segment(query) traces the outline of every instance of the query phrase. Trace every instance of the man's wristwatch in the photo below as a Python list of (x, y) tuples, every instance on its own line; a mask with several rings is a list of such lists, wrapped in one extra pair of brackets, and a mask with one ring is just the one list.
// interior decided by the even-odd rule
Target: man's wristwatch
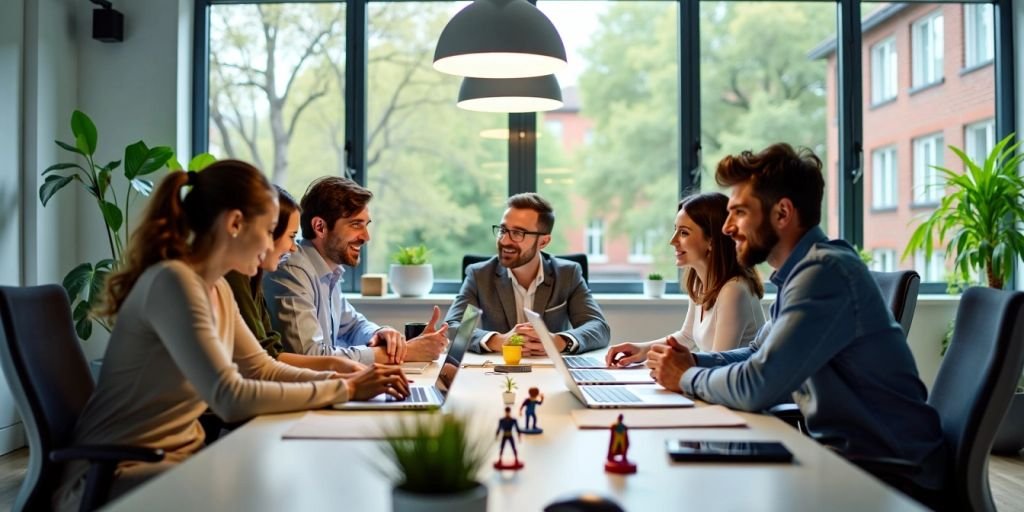
[(577, 344), (574, 339), (568, 336), (561, 336), (566, 342), (565, 346), (560, 353), (565, 354), (572, 354), (576, 352)]

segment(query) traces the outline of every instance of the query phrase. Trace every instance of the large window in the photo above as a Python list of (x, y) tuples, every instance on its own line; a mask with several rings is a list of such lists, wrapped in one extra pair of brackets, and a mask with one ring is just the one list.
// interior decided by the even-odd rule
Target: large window
[(971, 124), (965, 127), (965, 153), (976, 163), (980, 166), (984, 165), (985, 160), (995, 144), (995, 124), (992, 119)]
[(607, 261), (607, 257), (605, 243), (606, 239), (605, 232), (605, 223), (604, 219), (592, 219), (588, 224), (585, 233), (585, 238), (584, 242), (589, 262), (603, 263)]
[(915, 267), (921, 276), (922, 282), (943, 282), (946, 278), (946, 270), (945, 253), (942, 251), (933, 251), (930, 258), (926, 258), (922, 251), (915, 252)]
[(871, 269), (880, 272), (892, 272), (896, 270), (897, 259), (895, 250), (886, 248), (874, 249), (872, 252)]
[(871, 47), (871, 86), (872, 102), (876, 104), (883, 103), (896, 97), (898, 88), (897, 82), (898, 72), (896, 46), (894, 37), (890, 37)]
[(920, 87), (940, 81), (943, 77), (944, 33), (943, 22), (944, 18), (941, 10), (936, 10), (913, 24), (912, 29), (912, 78), (913, 87)]
[(874, 150), (872, 157), (872, 208), (877, 209), (884, 209), (897, 208), (897, 181), (896, 150), (895, 146)]
[(913, 189), (914, 205), (929, 205), (938, 203), (944, 194), (942, 177), (935, 167), (943, 165), (944, 141), (942, 133), (919, 138), (914, 141), (914, 185)]
[(993, 4), (971, 4), (964, 6), (964, 67), (970, 68), (983, 64), (992, 60), (994, 53), (993, 21)]

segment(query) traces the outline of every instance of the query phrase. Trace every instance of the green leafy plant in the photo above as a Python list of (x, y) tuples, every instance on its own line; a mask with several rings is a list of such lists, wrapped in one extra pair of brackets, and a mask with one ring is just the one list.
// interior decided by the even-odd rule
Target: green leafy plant
[(855, 245), (854, 247), (857, 252), (860, 259), (866, 266), (870, 266), (874, 261), (874, 255), (868, 250)]
[(491, 446), (491, 441), (487, 436), (472, 436), (468, 419), (452, 413), (416, 414), (411, 420), (402, 419), (394, 429), (387, 431), (383, 451), (391, 466), (380, 470), (394, 479), (396, 487), (411, 493), (435, 495), (464, 492), (478, 486), (477, 475), (487, 459)]
[(398, 265), (423, 265), (427, 263), (427, 258), (428, 250), (425, 245), (421, 244), (417, 246), (400, 246), (394, 254), (393, 259)]
[(519, 334), (514, 334), (508, 338), (504, 344), (508, 346), (523, 346), (525, 342), (525, 338)]
[(505, 392), (513, 392), (513, 390), (517, 389), (517, 384), (514, 379), (510, 376), (506, 376), (503, 385)]
[(1024, 235), (1017, 228), (1024, 220), (1024, 179), (1017, 173), (1024, 156), (1017, 154), (1019, 143), (1012, 143), (1015, 135), (1011, 134), (997, 143), (982, 163), (975, 162), (957, 147), (948, 146), (963, 162), (964, 172), (958, 173), (945, 167), (933, 166), (944, 178), (949, 190), (936, 209), (914, 231), (903, 254), (903, 259), (918, 250), (923, 250), (926, 258), (930, 258), (936, 244), (947, 244), (947, 254), (955, 254), (954, 271), (961, 280), (970, 282), (972, 274), (984, 275), (989, 287), (1001, 288), (1011, 275), (1014, 262), (1024, 254)]
[[(53, 164), (41, 172), (45, 179), (39, 190), (39, 197), (44, 208), (56, 193), (72, 182), (78, 182), (94, 199), (105, 225), (110, 257), (94, 262), (84, 262), (75, 267), (64, 277), (63, 284), (72, 303), (76, 332), (81, 339), (88, 339), (92, 334), (94, 320), (109, 332), (111, 326), (106, 319), (95, 317), (92, 312), (99, 302), (106, 277), (121, 263), (130, 231), (131, 200), (150, 195), (155, 183), (146, 177), (166, 166), (171, 169), (181, 169), (171, 148), (165, 146), (149, 147), (142, 140), (125, 147), (123, 160), (116, 160), (100, 165), (94, 160), (98, 141), (98, 132), (92, 120), (85, 114), (76, 110), (71, 116), (71, 129), (76, 143), (54, 142), (61, 148), (78, 156), (75, 161)], [(215, 160), (211, 155), (203, 153), (190, 161), (189, 170), (198, 170)], [(126, 181), (120, 194), (113, 180), (113, 174), (123, 164), (122, 175)]]
[(647, 275), (647, 279), (653, 281), (659, 281), (663, 280), (663, 276), (659, 273), (653, 272)]

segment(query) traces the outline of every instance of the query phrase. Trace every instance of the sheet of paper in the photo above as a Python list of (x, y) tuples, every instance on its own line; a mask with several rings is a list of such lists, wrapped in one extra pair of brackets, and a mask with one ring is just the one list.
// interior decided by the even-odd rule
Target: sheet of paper
[[(480, 354), (467, 352), (462, 361), (463, 367), (470, 368), (486, 368), (505, 363), (500, 353), (488, 353)], [(541, 368), (550, 368), (554, 365), (548, 357), (523, 357), (519, 364), (529, 364)]]
[(619, 414), (623, 414), (625, 424), (630, 428), (646, 429), (727, 427), (744, 427), (748, 424), (744, 419), (729, 409), (719, 405), (706, 406), (681, 409), (637, 409), (625, 410), (593, 409), (573, 410), (571, 414), (574, 421), (580, 429), (605, 429), (616, 422)]
[(400, 420), (410, 421), (417, 414), (422, 414), (411, 411), (392, 412), (378, 411), (347, 411), (343, 412), (329, 411), (309, 411), (297, 422), (283, 434), (282, 439), (384, 439), (386, 432), (393, 430)]

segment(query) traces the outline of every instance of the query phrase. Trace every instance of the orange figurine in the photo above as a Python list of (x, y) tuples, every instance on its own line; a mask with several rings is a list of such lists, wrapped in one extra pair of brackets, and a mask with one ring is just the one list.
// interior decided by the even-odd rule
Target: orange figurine
[(631, 474), (636, 473), (637, 469), (635, 464), (628, 461), (627, 457), (627, 453), (629, 446), (628, 427), (623, 423), (623, 414), (618, 414), (618, 421), (610, 426), (610, 439), (605, 466), (605, 471), (618, 474)]

